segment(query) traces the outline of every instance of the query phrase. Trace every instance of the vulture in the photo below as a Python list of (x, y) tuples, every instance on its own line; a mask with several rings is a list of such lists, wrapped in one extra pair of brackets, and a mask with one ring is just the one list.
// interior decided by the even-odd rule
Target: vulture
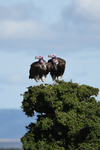
[(54, 55), (49, 55), (47, 56), (52, 58), (48, 60), (48, 69), (52, 78), (53, 82), (55, 83), (56, 78), (58, 80), (60, 80), (61, 79), (63, 74), (64, 74), (66, 62), (64, 59), (57, 57), (56, 58), (56, 54), (52, 54)]
[(47, 63), (43, 58), (43, 56), (37, 56), (34, 58), (39, 60), (35, 62), (33, 62), (30, 66), (29, 75), (29, 79), (33, 79), (37, 82), (37, 86), (39, 81), (40, 80), (40, 78), (43, 83), (44, 84), (47, 74), (48, 74)]

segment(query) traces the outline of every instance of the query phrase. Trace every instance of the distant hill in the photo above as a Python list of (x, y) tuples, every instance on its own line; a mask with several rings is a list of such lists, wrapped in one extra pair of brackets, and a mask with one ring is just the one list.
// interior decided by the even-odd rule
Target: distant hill
[(34, 120), (34, 118), (29, 118), (25, 115), (23, 111), (18, 109), (10, 109), (12, 110), (6, 109), (1, 109), (0, 112), (0, 139), (19, 139), (26, 133), (26, 129), (25, 126), (29, 125), (30, 122), (35, 122), (36, 118), (36, 116)]

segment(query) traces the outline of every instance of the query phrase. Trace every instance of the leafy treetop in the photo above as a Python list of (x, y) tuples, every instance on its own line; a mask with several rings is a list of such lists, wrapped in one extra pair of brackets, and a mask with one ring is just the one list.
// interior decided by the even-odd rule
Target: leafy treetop
[(100, 142), (100, 102), (95, 101), (95, 96), (97, 96), (99, 91), (99, 89), (84, 85), (79, 85), (76, 83), (60, 81), (57, 85), (49, 85), (43, 86), (43, 85), (31, 87), (29, 87), (27, 92), (24, 93), (23, 97), (22, 108), (26, 115), (31, 117), (34, 116), (34, 112), (37, 112), (37, 121), (36, 123), (32, 123), (27, 127), (28, 131), (21, 139), (23, 144), (23, 148), (26, 150), (99, 150), (100, 146), (99, 144)]

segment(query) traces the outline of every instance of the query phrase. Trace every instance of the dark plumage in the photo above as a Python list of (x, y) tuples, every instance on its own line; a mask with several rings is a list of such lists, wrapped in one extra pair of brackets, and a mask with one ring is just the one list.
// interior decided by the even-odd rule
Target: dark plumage
[(32, 63), (30, 67), (29, 74), (29, 79), (34, 79), (37, 83), (38, 85), (38, 81), (41, 79), (44, 84), (47, 74), (48, 74), (47, 63), (43, 58), (43, 56), (42, 56), (37, 57), (36, 55), (35, 59), (39, 59), (39, 61)]
[(57, 57), (56, 58), (56, 54), (51, 55), (47, 56), (53, 58), (49, 60), (48, 61), (48, 69), (53, 80), (55, 83), (56, 77), (58, 81), (59, 80), (61, 79), (63, 74), (64, 74), (66, 62), (64, 59)]

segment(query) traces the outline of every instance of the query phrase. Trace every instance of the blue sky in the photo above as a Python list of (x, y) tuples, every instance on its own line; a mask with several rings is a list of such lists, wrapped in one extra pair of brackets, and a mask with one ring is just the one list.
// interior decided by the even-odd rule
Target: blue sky
[[(48, 61), (48, 54), (56, 53), (57, 56), (63, 58), (67, 61), (66, 70), (64, 75), (62, 79), (66, 81), (66, 82), (71, 80), (80, 84), (84, 84), (99, 88), (100, 89), (100, 71), (99, 67), (100, 63), (100, 2), (99, 0), (66, 0), (54, 0), (37, 0), (1, 0), (0, 3), (0, 69), (1, 67), (0, 76), (0, 109), (7, 108), (20, 108), (23, 97), (19, 96), (26, 91), (28, 86), (36, 85), (35, 81), (28, 79), (30, 64), (35, 61), (34, 57), (39, 55), (43, 55), (45, 60)], [(46, 83), (52, 83), (51, 75), (47, 75)], [(100, 100), (100, 96), (98, 96), (96, 100)]]

